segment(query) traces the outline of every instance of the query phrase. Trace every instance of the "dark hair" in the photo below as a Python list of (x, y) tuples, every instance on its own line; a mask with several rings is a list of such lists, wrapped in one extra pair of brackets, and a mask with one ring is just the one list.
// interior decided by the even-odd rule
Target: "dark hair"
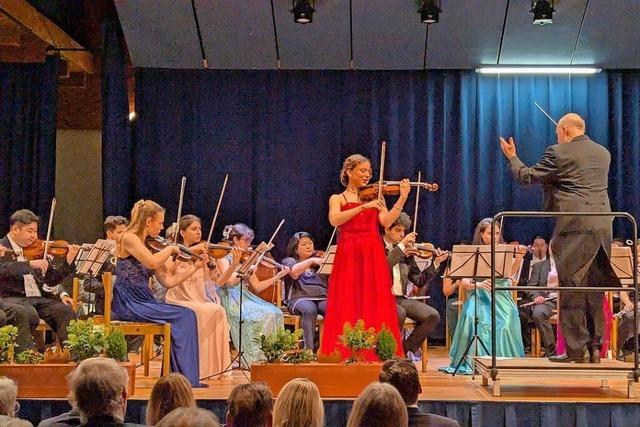
[[(201, 219), (197, 216), (195, 215), (189, 214), (181, 217), (179, 223), (179, 230), (182, 231), (186, 230), (189, 226), (195, 222), (202, 224), (202, 223)], [(178, 243), (184, 243), (184, 240), (178, 231)]]
[(405, 230), (408, 230), (411, 226), (412, 221), (408, 214), (404, 212), (401, 212), (399, 216), (388, 228), (390, 229), (398, 225), (404, 227)]
[(287, 244), (286, 253), (288, 257), (298, 258), (297, 251), (300, 240), (305, 237), (309, 238), (312, 242), (316, 243), (310, 233), (302, 231), (303, 232), (296, 232), (289, 240)]
[(385, 362), (379, 375), (379, 381), (383, 383), (388, 383), (392, 385), (398, 390), (406, 405), (412, 405), (417, 402), (420, 389), (419, 375), (414, 363), (407, 359), (393, 358)]
[[(490, 228), (493, 221), (493, 219), (488, 217), (481, 220), (477, 225), (474, 232), (473, 240), (472, 245), (482, 245), (484, 244), (482, 240), (482, 235), (489, 226)], [(502, 230), (500, 230), (500, 242), (503, 242), (502, 234)], [(499, 227), (498, 223), (496, 227)]]
[(545, 243), (547, 243), (545, 238), (539, 235), (535, 236), (537, 237), (534, 237), (533, 241), (541, 239), (545, 241)]
[(228, 413), (233, 420), (233, 427), (251, 427), (265, 425), (264, 419), (272, 413), (273, 407), (273, 396), (270, 390), (264, 382), (241, 384), (233, 388), (227, 400)]
[(129, 222), (128, 223), (128, 219), (123, 216), (107, 216), (104, 222), (104, 229), (105, 233), (109, 231), (114, 231), (118, 226), (123, 225), (127, 226)]
[(31, 211), (27, 209), (22, 209), (13, 213), (10, 218), (10, 227), (18, 223), (23, 224), (21, 225), (26, 225), (34, 223), (39, 224), (40, 218)]

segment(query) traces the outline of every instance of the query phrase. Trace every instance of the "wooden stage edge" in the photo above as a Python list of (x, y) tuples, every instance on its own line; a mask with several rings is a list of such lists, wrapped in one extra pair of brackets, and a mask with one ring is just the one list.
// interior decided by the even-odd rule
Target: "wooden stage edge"
[[(515, 372), (499, 371), (499, 386), (500, 396), (494, 396), (494, 388), (489, 379), (489, 386), (483, 386), (483, 377), (477, 374), (474, 380), (471, 376), (463, 375), (452, 376), (438, 371), (439, 367), (449, 366), (448, 352), (442, 347), (430, 347), (429, 352), (429, 364), (427, 373), (420, 373), (420, 379), (423, 391), (419, 401), (456, 402), (490, 402), (565, 403), (636, 404), (640, 403), (640, 397), (627, 398), (627, 380), (621, 377), (608, 379), (607, 387), (602, 387), (601, 377), (583, 371), (573, 370), (570, 376), (559, 376), (547, 371), (540, 371), (535, 375), (531, 375), (531, 370), (525, 375), (519, 375)], [(205, 381), (210, 387), (193, 389), (196, 400), (226, 400), (234, 386), (249, 381), (241, 371), (235, 370), (230, 378)], [(144, 377), (142, 367), (137, 368), (135, 393), (130, 400), (148, 400), (151, 390), (157, 379), (160, 369), (161, 361), (152, 360), (150, 377)], [(527, 358), (526, 363), (546, 363), (541, 359)], [(325, 400), (353, 400), (346, 398), (333, 399), (325, 398)], [(132, 361), (137, 361), (136, 355), (131, 355)], [(420, 361), (416, 366), (420, 371)], [(635, 389), (640, 384), (632, 384)], [(246, 373), (249, 378), (251, 373)]]

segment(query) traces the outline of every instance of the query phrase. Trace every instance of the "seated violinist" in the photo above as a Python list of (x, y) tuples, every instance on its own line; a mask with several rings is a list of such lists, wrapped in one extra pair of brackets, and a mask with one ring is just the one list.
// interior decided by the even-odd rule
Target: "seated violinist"
[(291, 273), (285, 279), (284, 300), (290, 312), (296, 315), (301, 315), (305, 348), (314, 350), (315, 326), (318, 313), (325, 316), (327, 300), (327, 280), (325, 276), (317, 272), (317, 268), (322, 264), (323, 258), (319, 257), (314, 248), (314, 242), (310, 234), (305, 232), (297, 232), (290, 239), (287, 246), (287, 257), (281, 263), (291, 269)]
[(411, 252), (411, 248), (415, 243), (416, 233), (405, 233), (411, 225), (411, 220), (407, 214), (402, 212), (397, 220), (384, 230), (384, 242), (387, 253), (387, 260), (392, 273), (392, 292), (396, 300), (400, 328), (403, 328), (406, 317), (413, 319), (416, 323), (411, 335), (403, 343), (404, 352), (415, 354), (431, 331), (436, 328), (440, 320), (440, 315), (436, 309), (420, 301), (406, 297), (407, 291), (407, 286), (409, 282), (420, 288), (424, 287), (437, 273), (440, 266), (448, 257), (448, 253), (443, 253), (439, 249), (434, 253), (433, 262), (421, 272)]
[[(79, 250), (77, 245), (68, 245), (68, 250), (64, 262), (59, 269), (54, 266), (50, 257), (45, 258), (41, 253), (37, 259), (29, 260), (25, 255), (25, 249), (36, 242), (39, 219), (34, 213), (25, 209), (14, 212), (10, 219), (10, 232), (0, 241), (0, 245), (12, 249), (13, 256), (0, 258), (0, 296), (3, 302), (21, 305), (29, 312), (30, 318), (38, 316), (44, 320), (56, 333), (61, 343), (67, 339), (67, 327), (70, 321), (76, 318), (76, 313), (71, 307), (72, 299), (65, 293), (55, 294), (52, 289), (73, 272), (73, 262)], [(34, 332), (33, 322), (29, 321)]]

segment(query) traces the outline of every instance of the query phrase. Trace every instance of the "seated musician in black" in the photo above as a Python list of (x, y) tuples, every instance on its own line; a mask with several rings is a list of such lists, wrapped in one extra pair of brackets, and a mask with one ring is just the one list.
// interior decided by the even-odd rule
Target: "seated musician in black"
[(54, 294), (53, 288), (73, 272), (72, 263), (79, 250), (78, 245), (69, 245), (65, 261), (58, 270), (49, 259), (28, 260), (24, 255), (23, 248), (28, 247), (37, 239), (37, 233), (39, 218), (29, 210), (23, 209), (15, 212), (10, 219), (10, 232), (0, 241), (0, 245), (13, 250), (13, 256), (0, 258), (0, 297), (3, 302), (21, 305), (29, 312), (29, 317), (40, 316), (56, 333), (61, 343), (67, 339), (67, 327), (70, 321), (76, 318), (76, 314), (71, 307), (72, 300), (66, 293)]
[[(32, 349), (34, 346), (32, 335), (35, 331), (39, 323), (39, 318), (33, 310), (29, 310), (21, 305), (6, 302), (0, 297), (0, 327), (4, 326), (8, 324), (17, 327), (18, 333), (16, 340), (17, 347), (15, 350), (16, 353), (26, 350)], [(0, 245), (0, 259), (11, 256), (12, 252), (5, 247)]]
[(290, 274), (284, 278), (285, 286), (283, 298), (291, 314), (302, 315), (303, 336), (306, 349), (314, 350), (315, 327), (317, 316), (326, 314), (327, 294), (327, 280), (324, 275), (318, 274), (317, 269), (323, 262), (323, 258), (316, 256), (314, 242), (310, 234), (305, 232), (297, 232), (290, 239), (287, 246), (287, 257), (281, 263), (291, 269)]
[[(116, 242), (126, 230), (128, 223), (128, 219), (122, 216), (108, 216), (104, 222), (105, 239)], [(92, 293), (95, 295), (95, 314), (104, 315), (104, 286), (103, 288), (101, 277), (95, 277), (90, 280), (86, 280), (83, 284), (84, 291)], [(101, 272), (113, 272), (115, 269), (115, 256), (108, 258), (101, 270)]]
[(434, 259), (427, 268), (421, 271), (413, 256), (408, 255), (410, 247), (415, 241), (416, 233), (405, 233), (411, 225), (411, 220), (407, 214), (402, 212), (397, 220), (389, 227), (384, 230), (384, 242), (387, 253), (387, 260), (392, 273), (392, 292), (396, 299), (400, 328), (402, 329), (406, 319), (408, 317), (416, 322), (411, 335), (403, 343), (404, 352), (415, 354), (431, 331), (436, 328), (440, 320), (440, 316), (437, 310), (421, 301), (406, 297), (409, 282), (419, 288), (424, 287), (437, 273), (440, 266), (448, 257), (448, 253), (443, 253), (437, 250)]

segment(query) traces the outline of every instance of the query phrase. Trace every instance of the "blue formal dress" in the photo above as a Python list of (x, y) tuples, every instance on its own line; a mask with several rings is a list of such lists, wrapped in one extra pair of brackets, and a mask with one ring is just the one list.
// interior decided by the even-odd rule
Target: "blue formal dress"
[[(281, 309), (252, 293), (245, 282), (242, 287), (242, 346), (244, 358), (249, 365), (263, 359), (259, 343), (255, 341), (263, 334), (268, 335), (280, 328), (284, 328), (283, 314)], [(237, 350), (239, 347), (240, 333), (239, 329), (240, 311), (240, 297), (241, 289), (240, 284), (219, 287), (217, 291), (221, 305), (225, 308), (229, 323), (232, 342)], [(243, 360), (242, 366), (248, 367)], [(231, 257), (226, 258), (231, 264)]]
[[(478, 302), (477, 312), (478, 318), (478, 335), (489, 350), (491, 350), (491, 293), (483, 289), (477, 289), (478, 299), (475, 291), (468, 292), (465, 302), (452, 339), (450, 353), (451, 363), (449, 367), (440, 368), (442, 372), (453, 373), (464, 353), (474, 333), (474, 305)], [(496, 356), (501, 357), (524, 357), (524, 350), (521, 333), (521, 329), (517, 306), (514, 302), (510, 291), (496, 291)], [(463, 374), (473, 374), (473, 363), (472, 358), (475, 354), (475, 343), (469, 351), (467, 360), (463, 362), (458, 373)], [(496, 287), (508, 286), (507, 279), (496, 279)], [(489, 355), (478, 342), (478, 356)]]
[(153, 275), (153, 271), (145, 267), (134, 257), (130, 256), (117, 261), (115, 273), (116, 277), (116, 282), (114, 286), (112, 306), (112, 315), (114, 319), (127, 321), (163, 323), (171, 323), (171, 371), (180, 373), (186, 377), (194, 387), (199, 386), (199, 354), (197, 321), (195, 313), (189, 308), (156, 301), (149, 287), (149, 278)]

